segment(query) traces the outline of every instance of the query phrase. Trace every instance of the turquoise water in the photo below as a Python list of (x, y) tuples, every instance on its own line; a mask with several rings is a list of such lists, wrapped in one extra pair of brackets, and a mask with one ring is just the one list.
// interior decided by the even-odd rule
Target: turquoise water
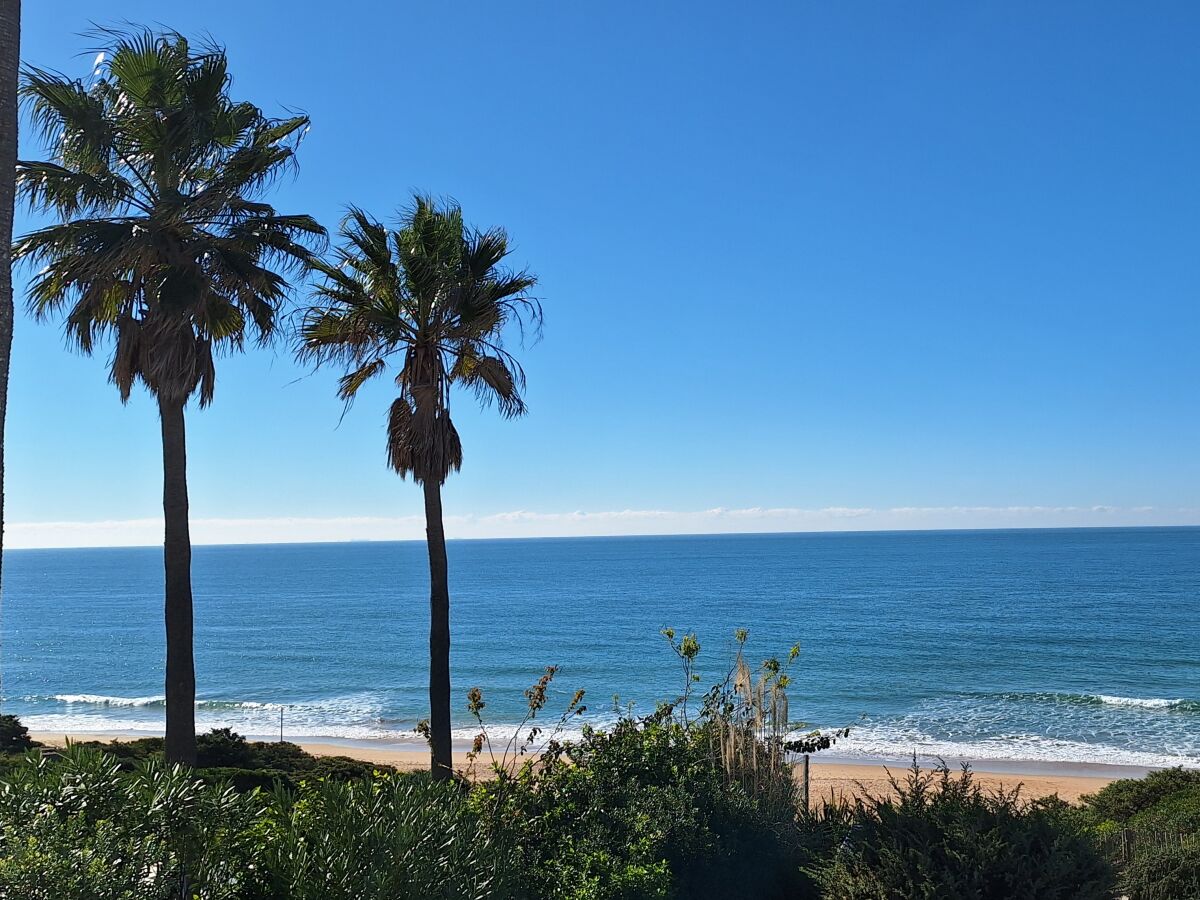
[[(456, 715), (460, 739), (472, 734), (462, 701), (467, 687), (483, 686), (489, 718), (501, 732), (518, 719), (523, 689), (550, 663), (562, 667), (555, 682), (558, 701), (584, 687), (593, 721), (611, 716), (614, 694), (646, 711), (682, 686), (676, 661), (657, 632), (664, 625), (698, 632), (705, 676), (722, 672), (736, 626), (749, 628), (752, 658), (803, 646), (790, 708), (814, 726), (855, 726), (839, 755), (892, 757), (918, 752), (957, 757), (1200, 766), (1200, 528), (605, 538), (450, 542)], [(280, 709), (288, 737), (411, 740), (414, 723), (426, 714), (427, 572), (422, 543), (196, 547), (194, 565), (199, 723), (259, 735), (278, 734)], [(4, 603), (0, 615), (4, 707), (38, 730), (161, 730), (161, 554), (157, 549), (17, 550), (6, 554)]]

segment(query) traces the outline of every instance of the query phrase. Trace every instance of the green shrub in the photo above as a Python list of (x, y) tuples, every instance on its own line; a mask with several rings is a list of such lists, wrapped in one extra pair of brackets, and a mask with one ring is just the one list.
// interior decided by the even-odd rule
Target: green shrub
[(0, 897), (26, 900), (179, 900), (416, 900), (421, 897), (471, 900), (504, 896), (504, 860), (457, 785), (432, 783), (427, 777), (386, 775), (349, 782), (309, 780), (296, 790), (238, 792), (228, 785), (207, 783), (191, 771), (150, 760), (127, 772), (115, 757), (85, 747), (71, 747), (58, 759), (31, 758), (0, 786)]
[(472, 900), (504, 895), (504, 859), (493, 836), (482, 825), (457, 785), (432, 782), (427, 776), (382, 775), (369, 781), (337, 782), (308, 782), (295, 794), (283, 790), (275, 795), (266, 839), (257, 858), (269, 874), (274, 898), (293, 900), (423, 900), (428, 897)]
[(164, 738), (154, 737), (123, 741), (115, 739), (108, 742), (93, 741), (75, 742), (73, 746), (104, 753), (116, 759), (124, 770), (132, 770), (140, 762), (163, 757), (165, 745)]
[(1125, 825), (1141, 815), (1151, 812), (1165, 801), (1176, 809), (1181, 802), (1186, 807), (1191, 802), (1195, 809), (1200, 809), (1200, 770), (1175, 767), (1152, 772), (1143, 778), (1118, 780), (1109, 784), (1095, 794), (1083, 798), (1085, 808), (1096, 823), (1110, 821)]
[(1130, 819), (1128, 824), (1134, 828), (1165, 832), (1189, 833), (1194, 834), (1200, 833), (1200, 783), (1180, 789), (1175, 793), (1161, 799), (1148, 809), (1139, 812)]
[(298, 788), (298, 782), (294, 781), (291, 774), (275, 769), (227, 767), (209, 767), (195, 770), (197, 777), (211, 785), (227, 785), (242, 793), (249, 793), (256, 789), (266, 792), (271, 792), (277, 787), (292, 789)]
[(1111, 900), (1114, 880), (1111, 868), (1061, 800), (1020, 802), (1016, 793), (985, 794), (972, 780), (968, 770), (953, 778), (946, 768), (924, 773), (914, 766), (904, 783), (893, 781), (896, 797), (859, 799), (835, 824), (843, 828), (844, 839), (829, 857), (813, 866), (814, 875), (830, 900), (880, 900), (903, 897), (1056, 900)]
[(76, 746), (57, 759), (31, 759), (0, 786), (0, 896), (33, 900), (84, 898), (91, 900), (166, 900), (182, 896), (216, 900), (251, 900), (256, 882), (254, 826), (262, 807), (257, 795), (241, 795), (231, 789), (208, 786), (182, 768), (168, 768), (152, 760), (133, 772), (123, 772), (116, 758)]
[(1120, 879), (1122, 890), (1133, 900), (1184, 900), (1188, 898), (1200, 898), (1200, 842), (1193, 842), (1190, 846), (1181, 843), (1165, 843), (1156, 847), (1144, 849), (1134, 855), (1132, 859), (1122, 870)]
[(22, 753), (36, 745), (29, 736), (28, 731), (15, 715), (0, 715), (0, 753)]
[[(375, 772), (394, 773), (393, 767), (342, 757), (314, 757), (295, 744), (287, 742), (251, 742), (226, 727), (197, 736), (197, 776), (209, 783), (228, 781), (238, 790), (247, 791), (257, 787), (269, 791), (277, 782), (293, 790), (304, 779), (350, 780), (371, 777)], [(102, 752), (115, 758), (123, 770), (132, 771), (145, 761), (163, 759), (164, 739), (155, 737), (130, 741), (84, 742), (75, 746)], [(0, 772), (4, 772), (5, 762), (0, 757)]]
[[(662, 634), (682, 668), (683, 693), (648, 717), (636, 718), (628, 711), (606, 732), (584, 728), (582, 739), (568, 743), (557, 740), (566, 721), (583, 710), (583, 691), (576, 692), (547, 742), (539, 725), (525, 729), (544, 707), (555, 666), (526, 691), (528, 714), (498, 761), (480, 712), (486, 705), (478, 687), (468, 692), (468, 709), (480, 725), (473, 754), (489, 751), (495, 779), (477, 788), (474, 798), (489, 824), (507, 845), (528, 897), (551, 900), (631, 900), (638, 898), (804, 897), (811, 894), (811, 880), (800, 870), (801, 850), (797, 828), (797, 790), (790, 754), (828, 748), (840, 734), (801, 733), (788, 715), (789, 670), (800, 654), (797, 645), (784, 660), (769, 658), (753, 671), (744, 658), (747, 631), (735, 632), (736, 654), (724, 678), (703, 695), (695, 694), (700, 644), (695, 635), (663, 628)], [(538, 737), (547, 744), (534, 765), (524, 754)]]
[(227, 728), (220, 728), (197, 736), (196, 744), (197, 752), (197, 765), (206, 768), (214, 767), (253, 768), (257, 765), (257, 753), (244, 737)]
[(1200, 783), (1200, 771), (1172, 768), (1153, 772), (1143, 778), (1115, 781), (1092, 796), (1085, 797), (1082, 813), (1119, 869), (1122, 887), (1134, 900), (1149, 900), (1200, 897)]
[(729, 783), (712, 758), (709, 740), (702, 726), (684, 727), (663, 712), (644, 720), (624, 718), (608, 732), (586, 731), (581, 741), (552, 746), (538, 768), (526, 767), (515, 778), (502, 777), (478, 787), (475, 801), (506, 841), (533, 898), (701, 898), (794, 896), (801, 881), (794, 841), (794, 808), (783, 821), (774, 820), (740, 785)]

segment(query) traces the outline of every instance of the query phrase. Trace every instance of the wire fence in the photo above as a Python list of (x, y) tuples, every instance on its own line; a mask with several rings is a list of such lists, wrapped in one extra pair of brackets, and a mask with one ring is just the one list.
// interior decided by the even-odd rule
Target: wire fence
[(1119, 866), (1130, 862), (1142, 853), (1176, 847), (1200, 849), (1200, 832), (1156, 831), (1126, 829), (1105, 835), (1099, 841), (1100, 847), (1107, 857)]

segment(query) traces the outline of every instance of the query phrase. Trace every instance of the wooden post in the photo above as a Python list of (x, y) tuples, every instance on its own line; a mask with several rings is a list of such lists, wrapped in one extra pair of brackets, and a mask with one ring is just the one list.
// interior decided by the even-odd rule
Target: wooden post
[(280, 708), (280, 740), (281, 744), (284, 740), (284, 711), (282, 705)]
[(802, 787), (802, 801), (805, 814), (807, 814), (810, 808), (810, 758), (809, 754), (805, 754), (803, 758), (802, 769), (803, 776)]

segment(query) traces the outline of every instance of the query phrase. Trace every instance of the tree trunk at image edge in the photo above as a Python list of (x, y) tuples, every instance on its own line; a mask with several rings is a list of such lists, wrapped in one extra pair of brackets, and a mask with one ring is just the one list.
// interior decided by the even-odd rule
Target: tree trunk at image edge
[(165, 695), (166, 699), (166, 729), (165, 750), (167, 762), (194, 766), (196, 762), (195, 709), (195, 681), (193, 651), (193, 606), (191, 582), (191, 550), (188, 515), (184, 402), (159, 398), (162, 433), (164, 477), (163, 502), (165, 527), (164, 546), (166, 657)]
[(450, 669), (450, 634), (448, 572), (445, 540), (442, 517), (441, 486), (438, 482), (431, 480), (423, 483), (427, 529), (427, 540), (430, 568), (430, 678), (429, 682), (431, 771), (435, 779), (449, 778), (452, 773), (450, 722), (451, 692)]
[(17, 96), (20, 44), (20, 0), (0, 0), (0, 257), (0, 370), (0, 557), (3, 545), (4, 456), (3, 450), (14, 312), (11, 272), (11, 249), (15, 194), (15, 171), (17, 151)]

